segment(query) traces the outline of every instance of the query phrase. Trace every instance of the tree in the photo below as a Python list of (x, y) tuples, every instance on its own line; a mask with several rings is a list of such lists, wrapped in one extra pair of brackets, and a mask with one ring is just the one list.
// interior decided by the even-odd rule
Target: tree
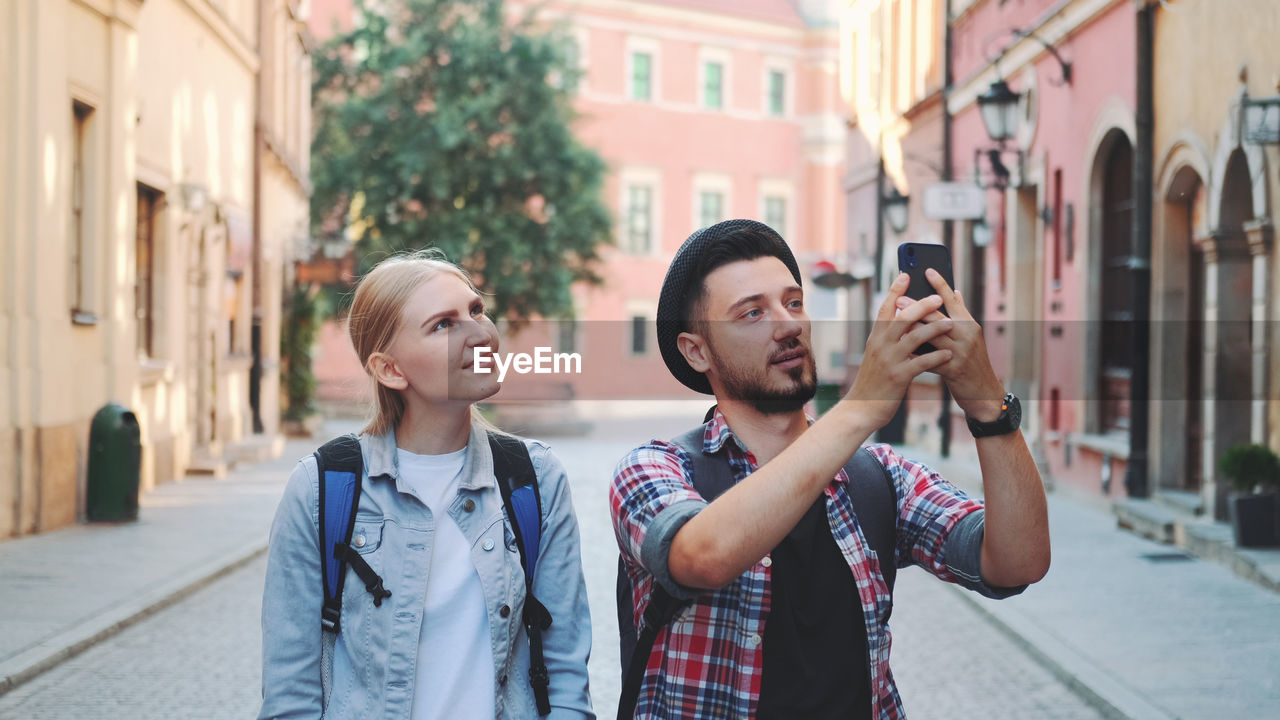
[(599, 199), (606, 167), (599, 155), (579, 143), (569, 128), (575, 119), (570, 89), (577, 76), (572, 45), (563, 29), (539, 30), (531, 14), (518, 19), (507, 17), (501, 0), (356, 0), (363, 21), (349, 33), (336, 37), (314, 56), (315, 139), (312, 150), (312, 224), (315, 237), (354, 232), (361, 274), (389, 253), (435, 245), (474, 274), (495, 314), (519, 325), (534, 315), (557, 317), (573, 312), (569, 286), (578, 281), (596, 282), (597, 247), (611, 239), (611, 215)]

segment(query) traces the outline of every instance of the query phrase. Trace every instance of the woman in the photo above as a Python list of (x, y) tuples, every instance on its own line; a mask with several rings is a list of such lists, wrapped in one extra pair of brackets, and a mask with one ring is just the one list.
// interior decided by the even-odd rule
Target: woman
[[(389, 595), (374, 594), (349, 566), (331, 664), (321, 662), (325, 633), (320, 623), (323, 588), (318, 535), (319, 480), (315, 456), (304, 458), (293, 471), (273, 523), (263, 607), (263, 718), (521, 719), (538, 717), (530, 675), (529, 640), (521, 621), (526, 592), (521, 557), (494, 473), (487, 426), (472, 405), (498, 392), (497, 375), (472, 372), (475, 347), (498, 348), (497, 332), (474, 285), (462, 269), (427, 252), (385, 260), (364, 277), (356, 291), (350, 315), (350, 337), (363, 366), (375, 382), (376, 415), (359, 437), (364, 467), (351, 547), (382, 580)], [(592, 718), (587, 679), (590, 627), (576, 523), (564, 468), (544, 444), (525, 440), (541, 497), (541, 528), (533, 590), (555, 620), (542, 634), (552, 718)]]

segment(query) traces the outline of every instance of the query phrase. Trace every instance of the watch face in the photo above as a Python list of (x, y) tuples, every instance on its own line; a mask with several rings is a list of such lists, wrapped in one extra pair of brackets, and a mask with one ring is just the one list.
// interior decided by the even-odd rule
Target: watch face
[(1020, 403), (1017, 397), (1010, 394), (1006, 398), (1008, 426), (1010, 432), (1017, 430), (1020, 426), (1022, 414)]

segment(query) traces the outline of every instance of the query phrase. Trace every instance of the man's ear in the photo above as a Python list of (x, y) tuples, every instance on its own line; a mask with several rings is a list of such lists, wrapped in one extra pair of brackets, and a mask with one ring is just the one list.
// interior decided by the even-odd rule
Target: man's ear
[(689, 332), (681, 332), (677, 338), (677, 347), (688, 363), (696, 371), (704, 373), (712, 366), (709, 359), (710, 351), (707, 341), (703, 336)]
[(401, 371), (394, 359), (385, 353), (377, 352), (370, 355), (368, 366), (371, 374), (378, 383), (395, 390), (405, 390), (408, 386), (408, 379)]

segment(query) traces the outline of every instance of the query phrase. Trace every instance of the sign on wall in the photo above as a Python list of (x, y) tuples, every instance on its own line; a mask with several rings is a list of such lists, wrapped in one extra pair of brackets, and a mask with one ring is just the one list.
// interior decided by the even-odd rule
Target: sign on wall
[(984, 218), (986, 211), (986, 199), (983, 189), (971, 183), (941, 182), (929, 186), (924, 190), (923, 209), (924, 215), (930, 220), (974, 220)]

